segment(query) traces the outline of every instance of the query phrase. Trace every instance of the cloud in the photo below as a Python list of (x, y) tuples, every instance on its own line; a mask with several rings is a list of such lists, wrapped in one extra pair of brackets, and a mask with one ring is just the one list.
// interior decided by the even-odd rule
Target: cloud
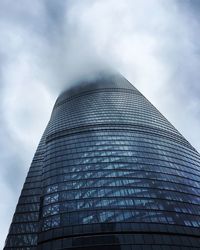
[(1, 225), (0, 230), (5, 238), (21, 187), (40, 137), (48, 121), (55, 100), (62, 89), (73, 84), (79, 80), (93, 76), (100, 70), (115, 69), (119, 71), (133, 83), (186, 137), (196, 148), (200, 151), (200, 138), (199, 134), (200, 120), (200, 105), (199, 101), (200, 87), (199, 83), (200, 75), (199, 70), (200, 62), (199, 29), (200, 31), (198, 9), (200, 8), (199, 1), (132, 0), (113, 0), (78, 0), (74, 1), (52, 0), (37, 0), (31, 1), (19, 0), (14, 2), (10, 0), (1, 0), (0, 5), (0, 106), (1, 115), (0, 119), (1, 151), (1, 196), (6, 195), (5, 205), (0, 208), (5, 219)]

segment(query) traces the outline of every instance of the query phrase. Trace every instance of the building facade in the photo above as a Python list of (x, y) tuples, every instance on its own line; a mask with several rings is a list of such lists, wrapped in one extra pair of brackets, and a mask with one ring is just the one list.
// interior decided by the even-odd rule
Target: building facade
[(200, 155), (148, 100), (121, 75), (100, 75), (95, 81), (82, 83), (75, 87), (65, 91), (57, 98), (50, 120), (41, 140), (28, 173), (10, 228), (4, 249), (30, 250), (35, 249), (43, 250), (66, 249), (104, 250), (161, 249), (200, 249)]

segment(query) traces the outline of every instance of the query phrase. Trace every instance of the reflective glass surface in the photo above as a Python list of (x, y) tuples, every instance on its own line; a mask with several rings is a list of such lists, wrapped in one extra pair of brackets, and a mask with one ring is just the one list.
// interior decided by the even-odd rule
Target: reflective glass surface
[(65, 92), (59, 97), (54, 107), (50, 121), (45, 131), (34, 158), (22, 191), (10, 229), (5, 249), (200, 249), (200, 155), (166, 119), (161, 115), (159, 111), (121, 75), (99, 78), (93, 83), (86, 83)]

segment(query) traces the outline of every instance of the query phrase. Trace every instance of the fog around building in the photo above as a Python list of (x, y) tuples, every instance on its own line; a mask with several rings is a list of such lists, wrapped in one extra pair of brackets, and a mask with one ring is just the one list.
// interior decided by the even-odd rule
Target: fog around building
[(200, 42), (199, 38), (200, 24), (200, 1), (196, 0), (95, 0), (33, 0), (0, 0), (0, 7), (0, 139), (0, 168), (0, 190), (2, 199), (0, 206), (1, 221), (0, 226), (1, 238), (0, 247), (3, 247), (5, 239), (23, 183), (38, 143), (50, 116), (52, 108), (57, 97), (62, 90), (75, 84), (80, 80), (93, 78), (101, 70), (115, 70), (120, 72), (152, 102), (161, 112), (189, 141), (200, 152)]

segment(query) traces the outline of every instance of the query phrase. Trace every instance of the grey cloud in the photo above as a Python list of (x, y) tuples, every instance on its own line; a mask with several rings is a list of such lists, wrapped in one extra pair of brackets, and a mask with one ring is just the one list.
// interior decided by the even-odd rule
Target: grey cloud
[(93, 76), (100, 70), (111, 69), (117, 69), (128, 78), (186, 137), (196, 148), (200, 149), (199, 129), (200, 125), (199, 115), (200, 111), (199, 94), (200, 65), (199, 52), (199, 1), (149, 0), (118, 0), (117, 5), (115, 0), (78, 0), (74, 1), (54, 0), (31, 1), (23, 0), (14, 1), (8, 0), (1, 0), (0, 5), (0, 100), (1, 121), (0, 125), (1, 137), (1, 154), (2, 178), (2, 192), (7, 192), (7, 204), (10, 208), (8, 214), (5, 205), (2, 209), (5, 219), (0, 229), (3, 233), (5, 238), (9, 224), (23, 180), (40, 137), (48, 121), (53, 104), (57, 96), (64, 87), (71, 85), (81, 79)]

